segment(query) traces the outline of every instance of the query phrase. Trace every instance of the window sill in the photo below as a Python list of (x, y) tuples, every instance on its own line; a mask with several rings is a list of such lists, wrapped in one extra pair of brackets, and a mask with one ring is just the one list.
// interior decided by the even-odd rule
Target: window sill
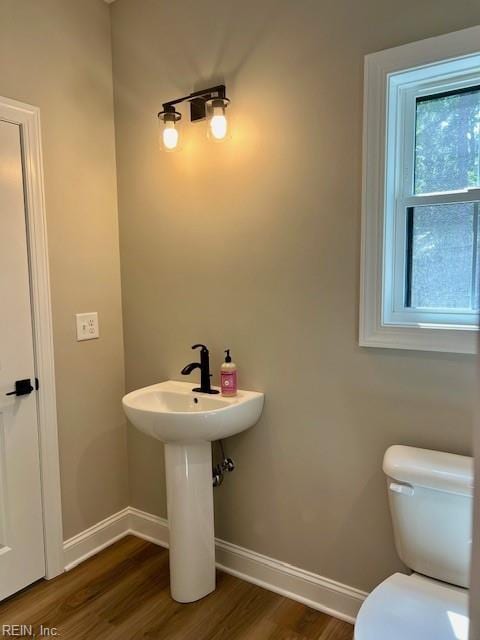
[(363, 347), (370, 347), (445, 352), (464, 354), (477, 354), (479, 336), (477, 327), (463, 328), (454, 327), (448, 328), (419, 326), (415, 327), (388, 325), (383, 325), (370, 329), (364, 325), (360, 329), (359, 345)]

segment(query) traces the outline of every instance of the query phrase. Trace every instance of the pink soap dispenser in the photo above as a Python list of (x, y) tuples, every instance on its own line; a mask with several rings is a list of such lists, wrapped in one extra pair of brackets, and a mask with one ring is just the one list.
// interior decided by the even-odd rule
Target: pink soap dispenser
[(233, 363), (230, 354), (230, 349), (225, 350), (226, 355), (225, 360), (221, 367), (221, 392), (222, 396), (232, 397), (237, 395), (237, 368), (235, 363)]

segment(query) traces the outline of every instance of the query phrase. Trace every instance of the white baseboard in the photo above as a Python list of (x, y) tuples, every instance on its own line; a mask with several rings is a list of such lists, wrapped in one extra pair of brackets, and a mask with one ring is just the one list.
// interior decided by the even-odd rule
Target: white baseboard
[(353, 623), (362, 603), (368, 594), (355, 588), (351, 587), (280, 561), (257, 553), (222, 540), (216, 538), (216, 561), (217, 567), (225, 572), (299, 602), (337, 618)]
[(65, 570), (69, 570), (123, 537), (128, 534), (130, 513), (130, 508), (128, 507), (108, 517), (91, 527), (76, 535), (64, 542), (64, 556)]
[(165, 519), (132, 507), (130, 507), (130, 533), (148, 541), (152, 542), (163, 547), (169, 548), (169, 536), (168, 521)]
[[(340, 583), (216, 538), (216, 564), (220, 570), (299, 602), (345, 621), (353, 623), (361, 605), (368, 594), (360, 590)], [(168, 524), (167, 520), (131, 507), (126, 508), (68, 540), (64, 544), (66, 571), (72, 568), (128, 534), (134, 535), (164, 547), (168, 547)]]
[(65, 570), (68, 571), (127, 535), (132, 534), (161, 546), (168, 547), (168, 522), (164, 519), (147, 513), (131, 507), (126, 508), (110, 516), (64, 542), (64, 558)]

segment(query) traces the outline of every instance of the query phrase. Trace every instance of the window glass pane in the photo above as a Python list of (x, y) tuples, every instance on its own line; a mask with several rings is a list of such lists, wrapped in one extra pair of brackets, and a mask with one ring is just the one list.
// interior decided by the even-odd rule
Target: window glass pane
[(416, 105), (415, 176), (415, 193), (420, 194), (458, 190), (474, 187), (480, 187), (480, 87), (435, 96), (418, 98)]
[(478, 309), (478, 296), (476, 289), (479, 273), (477, 254), (479, 248), (478, 239), (478, 203), (456, 203), (431, 206), (420, 206), (409, 209), (407, 261), (407, 306), (418, 308)]

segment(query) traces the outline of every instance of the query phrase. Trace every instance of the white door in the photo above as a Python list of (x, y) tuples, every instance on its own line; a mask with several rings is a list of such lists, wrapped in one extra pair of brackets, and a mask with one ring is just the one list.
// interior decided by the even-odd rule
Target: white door
[[(35, 368), (25, 211), (20, 130), (18, 125), (0, 120), (0, 600), (8, 596), (45, 575), (44, 549), (36, 394), (34, 390), (23, 395), (5, 395), (15, 390), (17, 381), (28, 380), (35, 386)], [(28, 391), (26, 383), (23, 390)]]

